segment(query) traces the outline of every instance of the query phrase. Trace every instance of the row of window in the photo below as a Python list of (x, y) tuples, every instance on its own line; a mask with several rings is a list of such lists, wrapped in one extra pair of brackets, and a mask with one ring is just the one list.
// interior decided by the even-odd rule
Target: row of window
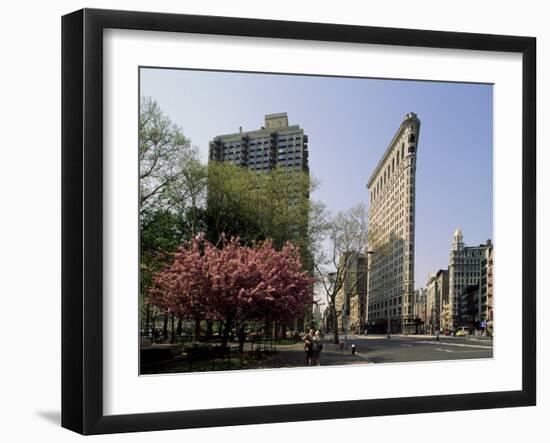
[[(388, 163), (376, 184), (374, 188), (374, 192), (371, 196), (371, 200), (376, 199), (379, 193), (382, 188), (389, 180), (402, 160), (404, 160), (405, 156), (405, 143), (402, 143), (401, 148), (396, 150), (396, 153), (391, 160), (392, 161), (388, 160)], [(415, 134), (411, 133), (409, 136), (409, 142), (414, 144), (415, 140)], [(409, 154), (414, 152), (414, 146), (410, 145), (408, 150)]]
[(454, 278), (461, 277), (469, 277), (467, 278), (474, 277), (479, 277), (480, 273), (478, 272), (454, 272), (453, 275)]
[[(373, 312), (369, 312), (368, 317), (371, 320), (382, 319), (386, 319), (388, 316), (388, 310), (384, 310), (384, 311)], [(401, 316), (402, 314), (402, 309), (400, 308), (392, 308), (394, 309), (390, 309), (390, 315), (395, 316)]]
[(301, 160), (296, 160), (292, 161), (288, 160), (286, 161), (282, 160), (284, 161), (279, 161), (278, 164), (282, 166), (298, 166), (302, 165), (302, 164)]
[(280, 136), (278, 139), (279, 142), (283, 142), (295, 140), (301, 140), (301, 136), (299, 135), (295, 136)]
[(281, 160), (287, 159), (288, 160), (301, 159), (301, 154), (300, 156), (298, 152), (296, 155), (290, 154), (291, 155), (280, 154), (278, 155), (278, 159)]

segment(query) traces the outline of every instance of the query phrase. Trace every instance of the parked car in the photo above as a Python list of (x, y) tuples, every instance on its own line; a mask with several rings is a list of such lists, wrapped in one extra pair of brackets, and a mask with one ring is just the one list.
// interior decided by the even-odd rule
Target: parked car
[(460, 336), (461, 337), (465, 336), (470, 335), (470, 331), (469, 328), (465, 327), (460, 327), (456, 333), (456, 336)]

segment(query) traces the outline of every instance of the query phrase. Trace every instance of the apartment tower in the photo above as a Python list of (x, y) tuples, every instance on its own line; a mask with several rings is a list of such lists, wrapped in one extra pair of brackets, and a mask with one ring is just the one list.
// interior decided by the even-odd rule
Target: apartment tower
[(237, 133), (228, 134), (216, 136), (209, 144), (209, 161), (229, 162), (237, 164), (259, 172), (268, 172), (277, 167), (291, 168), (293, 170), (301, 170), (309, 174), (308, 137), (299, 125), (289, 125), (287, 113), (270, 114), (265, 116), (265, 124), (260, 129), (242, 132), (242, 126)]

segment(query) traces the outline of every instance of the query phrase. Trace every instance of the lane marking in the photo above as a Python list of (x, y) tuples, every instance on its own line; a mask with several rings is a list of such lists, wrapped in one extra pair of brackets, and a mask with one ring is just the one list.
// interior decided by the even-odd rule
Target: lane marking
[(440, 346), (442, 345), (445, 346), (452, 346), (461, 347), (476, 348), (489, 349), (493, 349), (493, 347), (491, 346), (487, 346), (468, 344), (454, 343), (444, 342), (430, 341), (424, 340), (426, 341), (418, 341), (415, 343), (422, 344), (436, 344)]
[(441, 351), (450, 353), (454, 353), (456, 351), (445, 349), (437, 348), (434, 350)]
[(401, 344), (402, 347), (413, 347), (413, 345), (407, 344)]

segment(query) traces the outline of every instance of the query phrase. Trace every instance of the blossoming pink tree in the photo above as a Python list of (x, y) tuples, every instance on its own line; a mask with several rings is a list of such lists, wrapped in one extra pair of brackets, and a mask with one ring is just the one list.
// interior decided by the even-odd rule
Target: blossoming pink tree
[(239, 327), (245, 321), (267, 319), (286, 321), (304, 313), (306, 309), (312, 305), (312, 290), (314, 279), (302, 270), (298, 248), (289, 242), (279, 251), (274, 249), (271, 241), (262, 242), (250, 247), (241, 246), (237, 237), (222, 241), (221, 249), (204, 240), (204, 236), (200, 236), (188, 247), (181, 246), (176, 253), (172, 264), (156, 275), (154, 288), (150, 292), (150, 301), (166, 310), (179, 316), (191, 316), (222, 321), (224, 328), (223, 343), (225, 347), (231, 329)]

